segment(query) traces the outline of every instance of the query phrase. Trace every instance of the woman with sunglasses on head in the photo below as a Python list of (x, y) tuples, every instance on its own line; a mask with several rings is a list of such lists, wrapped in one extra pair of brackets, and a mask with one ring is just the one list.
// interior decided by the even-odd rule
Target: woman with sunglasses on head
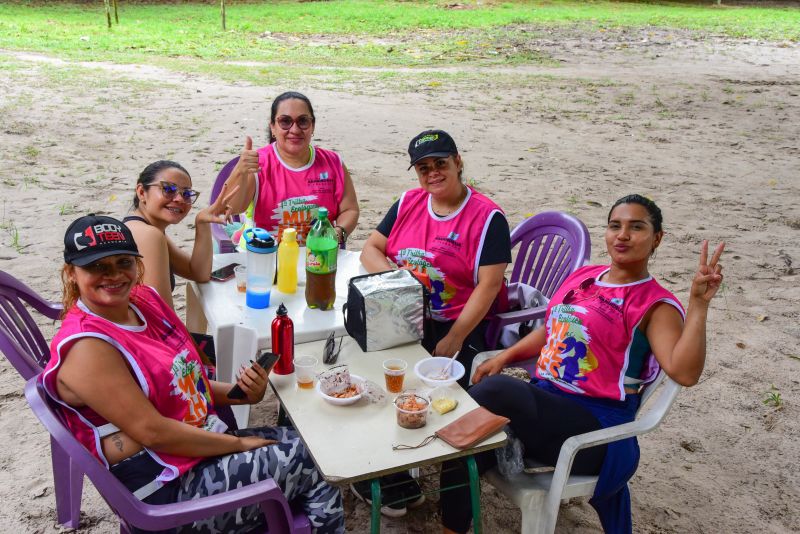
[[(399, 267), (410, 270), (429, 283), (433, 321), (427, 326), (422, 344), (427, 351), (436, 356), (456, 356), (466, 369), (470, 369), (475, 354), (484, 350), (488, 315), (504, 287), (504, 271), (511, 258), (509, 226), (501, 209), (491, 200), (463, 182), (463, 161), (451, 136), (442, 130), (426, 130), (414, 137), (409, 144), (410, 167), (415, 168), (420, 187), (404, 192), (365, 243), (361, 256), (361, 262), (367, 271), (374, 273)], [(417, 483), (404, 474), (383, 478), (386, 495), (381, 501), (389, 503), (398, 499), (392, 493), (402, 493), (411, 507), (425, 502)], [(382, 508), (383, 515), (396, 516), (406, 513), (406, 503)], [(360, 499), (368, 500), (369, 484), (357, 483), (351, 488)], [(465, 387), (468, 383), (468, 375), (458, 382)]]
[[(236, 382), (245, 398), (234, 401), (227, 396), (235, 385), (209, 380), (190, 335), (178, 317), (153, 288), (143, 284), (142, 261), (130, 229), (111, 217), (89, 215), (72, 222), (65, 235), (64, 264), (62, 270), (64, 314), (61, 326), (51, 345), (51, 357), (41, 377), (47, 393), (59, 404), (67, 425), (76, 438), (138, 498), (151, 505), (184, 502), (273, 478), (291, 504), (305, 511), (315, 532), (344, 533), (344, 521), (340, 490), (326, 484), (296, 432), (288, 429), (263, 427), (229, 431), (216, 414), (216, 406), (260, 403), (266, 391), (268, 373), (256, 363), (244, 370)], [(237, 532), (266, 531), (265, 519), (255, 504), (182, 527), (184, 532)]]
[[(545, 324), (508, 349), (477, 367), (469, 393), (478, 403), (493, 412), (510, 418), (510, 426), (525, 448), (525, 456), (554, 467), (564, 440), (572, 436), (632, 421), (639, 406), (641, 389), (656, 377), (660, 369), (682, 386), (696, 385), (704, 366), (706, 351), (706, 322), (709, 305), (723, 281), (719, 260), (725, 244), (718, 245), (709, 261), (707, 241), (702, 244), (699, 264), (691, 285), (686, 312), (673, 294), (659, 285), (649, 273), (649, 262), (663, 238), (661, 211), (654, 202), (640, 195), (630, 195), (617, 200), (609, 214), (604, 238), (611, 265), (584, 266), (570, 275), (549, 301)], [(577, 475), (600, 475), (593, 503), (607, 531), (630, 532), (629, 496), (626, 483), (635, 470), (640, 455), (635, 437), (579, 451), (571, 471)], [(471, 520), (470, 494), (460, 489), (442, 494), (442, 520), (446, 532), (467, 532)], [(538, 355), (535, 380), (530, 383), (499, 374), (506, 365)], [(466, 468), (459, 462), (449, 464), (456, 469), (442, 474), (442, 487), (467, 480)], [(475, 456), (481, 473), (497, 463), (494, 452)]]
[(349, 172), (338, 154), (311, 144), (315, 126), (315, 116), (310, 100), (303, 94), (296, 92), (285, 92), (273, 100), (269, 125), (270, 144), (257, 150), (253, 149), (251, 137), (247, 137), (238, 162), (226, 183), (230, 186), (239, 186), (239, 191), (227, 202), (234, 213), (243, 213), (253, 202), (254, 210), (253, 218), (255, 226), (266, 229), (279, 240), (284, 228), (292, 227), (297, 230), (297, 241), (302, 246), (320, 207), (328, 208), (329, 219), (335, 227), (341, 245), (356, 227), (359, 215), (356, 193)]
[(167, 226), (181, 222), (188, 214), (200, 194), (192, 188), (191, 177), (186, 169), (174, 161), (162, 160), (150, 164), (142, 171), (137, 182), (133, 204), (133, 213), (122, 220), (131, 229), (142, 256), (145, 268), (144, 283), (156, 289), (162, 298), (173, 308), (172, 292), (175, 286), (175, 275), (197, 282), (207, 282), (210, 278), (213, 254), (212, 238), (210, 224), (224, 224), (232, 215), (226, 204), (235, 192), (235, 188), (225, 188), (213, 204), (200, 210), (195, 217), (195, 238), (191, 255), (179, 247), (166, 235)]

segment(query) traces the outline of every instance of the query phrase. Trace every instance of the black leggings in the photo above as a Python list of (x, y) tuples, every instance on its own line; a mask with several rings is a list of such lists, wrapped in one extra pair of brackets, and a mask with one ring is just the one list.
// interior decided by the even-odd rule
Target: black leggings
[[(512, 430), (524, 445), (526, 457), (547, 465), (556, 465), (562, 444), (569, 437), (602, 428), (599, 422), (586, 408), (564, 396), (546, 391), (528, 382), (502, 375), (495, 375), (484, 379), (470, 389), (469, 393), (479, 405), (484, 406), (492, 412), (509, 418)], [(442, 492), (440, 501), (443, 525), (456, 532), (468, 532), (472, 516), (469, 486)], [(605, 457), (606, 445), (581, 450), (577, 453), (571, 473), (581, 475), (598, 475)], [(468, 483), (468, 476), (465, 461), (461, 459), (444, 462), (440, 483), (444, 487)], [(494, 450), (475, 455), (478, 470), (481, 474), (497, 464)]]

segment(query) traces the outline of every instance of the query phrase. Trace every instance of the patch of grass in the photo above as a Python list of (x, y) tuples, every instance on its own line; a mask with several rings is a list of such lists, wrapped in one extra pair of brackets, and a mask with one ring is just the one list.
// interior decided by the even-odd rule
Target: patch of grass
[(763, 404), (770, 406), (777, 409), (782, 407), (783, 403), (782, 399), (781, 394), (773, 383), (768, 391), (764, 393), (765, 397), (762, 401)]
[(10, 245), (16, 252), (21, 254), (26, 246), (21, 245), (20, 240), (20, 235), (18, 229), (13, 221), (9, 221), (0, 224), (0, 228), (6, 231), (11, 240)]
[(789, 8), (739, 7), (682, 4), (675, 2), (622, 3), (603, 0), (584, 2), (561, 0), (480, 3), (474, 0), (461, 2), (464, 9), (452, 9), (445, 1), (339, 0), (320, 2), (275, 1), (271, 2), (234, 4), (227, 7), (228, 32), (220, 29), (219, 10), (216, 4), (121, 4), (119, 25), (107, 30), (101, 3), (81, 4), (0, 3), (0, 48), (45, 52), (75, 59), (138, 63), (148, 58), (195, 58), (220, 61), (252, 61), (288, 64), (344, 66), (351, 65), (392, 66), (421, 64), (427, 62), (536, 62), (542, 59), (536, 50), (529, 48), (531, 25), (537, 28), (581, 24), (601, 30), (618, 27), (661, 27), (694, 30), (737, 37), (800, 41), (800, 10)]

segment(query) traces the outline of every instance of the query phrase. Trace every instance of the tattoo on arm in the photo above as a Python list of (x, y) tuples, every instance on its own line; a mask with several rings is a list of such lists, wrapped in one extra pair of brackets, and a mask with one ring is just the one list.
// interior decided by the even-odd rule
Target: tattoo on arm
[(111, 435), (111, 439), (114, 444), (118, 449), (121, 453), (123, 451), (124, 445), (123, 441), (119, 433), (118, 433)]

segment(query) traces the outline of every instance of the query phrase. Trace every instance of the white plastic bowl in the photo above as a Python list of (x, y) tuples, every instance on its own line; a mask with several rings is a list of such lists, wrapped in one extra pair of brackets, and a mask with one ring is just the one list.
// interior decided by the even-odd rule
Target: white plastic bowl
[(453, 361), (448, 373), (449, 377), (446, 379), (440, 379), (432, 378), (440, 375), (450, 361), (450, 357), (431, 357), (419, 361), (414, 367), (414, 371), (418, 378), (426, 385), (432, 388), (443, 386), (451, 385), (465, 375), (465, 367), (457, 360)]
[(351, 374), (350, 376), (352, 384), (355, 384), (358, 390), (358, 394), (351, 397), (343, 398), (333, 397), (329, 396), (322, 392), (321, 387), (321, 382), (318, 380), (315, 388), (317, 392), (323, 399), (331, 404), (340, 406), (354, 404), (362, 397), (364, 388), (364, 379), (357, 375)]

